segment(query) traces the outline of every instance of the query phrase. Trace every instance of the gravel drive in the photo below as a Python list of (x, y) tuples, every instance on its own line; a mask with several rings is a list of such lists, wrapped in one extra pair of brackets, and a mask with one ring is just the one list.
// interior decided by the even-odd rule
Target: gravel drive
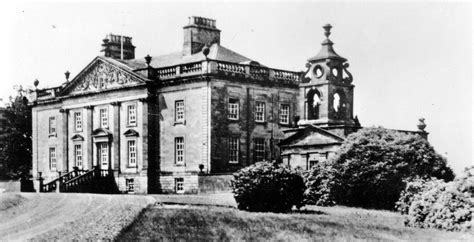
[(128, 226), (138, 215), (147, 206), (155, 203), (155, 198), (148, 196), (84, 194), (57, 194), (53, 193), (47, 194), (22, 193), (20, 194), (0, 194), (0, 201), (0, 240), (25, 240), (29, 239), (38, 240), (91, 240), (114, 239), (124, 227)]

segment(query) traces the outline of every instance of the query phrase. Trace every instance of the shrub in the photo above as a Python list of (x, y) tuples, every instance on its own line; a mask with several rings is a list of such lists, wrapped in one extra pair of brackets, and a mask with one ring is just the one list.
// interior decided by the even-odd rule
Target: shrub
[(258, 163), (242, 169), (234, 174), (234, 178), (231, 182), (231, 188), (239, 209), (248, 211), (271, 212), (286, 212), (291, 210), (293, 206), (300, 207), (303, 205), (303, 195), (305, 188), (303, 178), (299, 175), (297, 171), (291, 170), (279, 164), (264, 162), (258, 162)]
[(446, 164), (446, 160), (435, 152), (434, 148), (424, 139), (418, 135), (407, 134), (382, 128), (365, 128), (348, 136), (332, 161), (334, 172), (334, 187), (330, 190), (337, 204), (351, 206), (384, 209), (393, 209), (401, 193), (405, 187), (405, 179), (419, 177), (423, 178), (434, 177), (448, 181), (453, 179), (454, 175), (452, 171)]
[(306, 189), (304, 195), (304, 203), (307, 204), (321, 206), (331, 206), (335, 205), (335, 201), (331, 190), (334, 186), (335, 179), (334, 178), (334, 171), (331, 164), (327, 162), (322, 162), (315, 165), (308, 171), (304, 174)]
[(408, 181), (405, 189), (401, 192), (399, 200), (395, 203), (395, 209), (402, 214), (406, 215), (409, 211), (411, 204), (417, 199), (419, 199), (423, 191), (427, 190), (429, 188), (435, 187), (443, 181), (435, 178), (430, 180), (420, 178), (416, 178)]
[[(397, 204), (400, 204), (399, 211), (408, 214), (404, 223), (408, 226), (424, 228), (434, 228), (452, 231), (463, 230), (467, 230), (473, 228), (473, 224), (472, 219), (474, 211), (474, 199), (473, 195), (474, 181), (474, 168), (470, 168), (459, 178), (452, 182), (447, 183), (440, 180), (423, 181), (419, 180), (408, 183), (406, 188)], [(414, 196), (410, 199), (405, 198), (411, 193)]]

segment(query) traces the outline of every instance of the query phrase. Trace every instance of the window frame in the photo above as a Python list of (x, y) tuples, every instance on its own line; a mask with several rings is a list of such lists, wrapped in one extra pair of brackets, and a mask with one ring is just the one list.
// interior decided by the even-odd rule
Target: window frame
[[(84, 162), (83, 155), (83, 150), (82, 143), (75, 143), (74, 146), (74, 163), (75, 167), (77, 167), (81, 169), (83, 168), (83, 160)], [(79, 161), (78, 157), (80, 157), (80, 165), (78, 165), (78, 161)], [(77, 149), (77, 147), (80, 147), (80, 149)], [(77, 154), (80, 153), (79, 155)], [(81, 152), (78, 152), (79, 151)]]
[[(83, 124), (82, 111), (75, 111), (73, 115), (74, 121), (74, 131), (77, 132), (82, 132), (83, 130)], [(76, 116), (77, 114), (79, 118), (80, 125), (79, 125), (80, 127), (78, 128), (78, 120)]]
[(184, 193), (184, 178), (182, 177), (176, 177), (175, 180), (175, 192), (178, 193)]
[[(137, 121), (138, 123), (137, 116), (138, 118), (137, 111), (137, 105), (135, 104), (128, 104), (127, 107), (127, 126), (137, 126)], [(130, 111), (132, 106), (134, 110), (134, 115), (131, 115)], [(132, 120), (132, 117), (134, 117), (134, 120)]]
[[(176, 124), (184, 124), (185, 122), (185, 101), (184, 99), (180, 99), (175, 101), (175, 108), (174, 119)], [(182, 118), (180, 118), (178, 119), (179, 114), (178, 109), (178, 103), (182, 103)]]
[[(266, 141), (265, 138), (255, 138), (254, 141), (254, 145), (255, 145), (254, 149), (255, 161), (257, 162), (264, 161), (266, 157), (264, 156), (266, 155), (265, 144)], [(263, 150), (258, 150), (259, 146), (263, 147)], [(260, 145), (258, 141), (262, 141), (262, 143)], [(258, 159), (261, 155), (262, 159), (260, 160)], [(262, 153), (260, 156), (259, 153)]]
[[(286, 103), (280, 103), (279, 112), (279, 123), (283, 125), (289, 125), (290, 123), (290, 104)], [(286, 122), (284, 122), (282, 121), (283, 113), (283, 107), (287, 107), (286, 120)]]
[[(137, 143), (136, 139), (131, 139), (127, 140), (127, 166), (130, 167), (138, 167), (138, 158)], [(131, 154), (134, 154), (131, 152), (131, 148), (130, 143), (133, 142), (134, 144), (134, 152), (135, 158), (134, 156), (135, 161), (136, 162), (132, 163), (131, 162), (132, 159)]]
[[(49, 166), (51, 171), (57, 171), (57, 160), (56, 151), (56, 147), (49, 147), (48, 157), (49, 161)], [(53, 155), (54, 153), (54, 157)], [(54, 162), (53, 161), (54, 158)], [(54, 167), (53, 165), (54, 164)]]
[(48, 120), (48, 133), (51, 137), (52, 136), (56, 135), (57, 124), (56, 120), (56, 116), (50, 116)]
[[(229, 137), (228, 142), (228, 163), (233, 164), (238, 164), (240, 161), (240, 138), (238, 137)], [(235, 149), (231, 149), (233, 148), (233, 145), (235, 145)], [(231, 141), (235, 141), (235, 143), (233, 142)], [(235, 152), (235, 154), (232, 153)], [(235, 159), (232, 158), (236, 157), (235, 158)]]
[[(109, 118), (108, 107), (102, 107), (100, 108), (99, 109), (99, 117), (100, 127), (103, 128), (108, 128), (109, 126)], [(102, 115), (102, 111), (104, 111), (105, 115), (105, 116)], [(104, 123), (104, 119), (105, 121), (105, 126)]]
[[(255, 101), (254, 114), (254, 121), (257, 123), (264, 123), (265, 121), (266, 101)], [(259, 105), (259, 103), (260, 105), (261, 103), (263, 108), (262, 108), (261, 112), (257, 110), (259, 109)], [(261, 114), (261, 119), (259, 119), (259, 114)]]
[[(177, 136), (179, 137), (175, 137), (174, 144), (175, 164), (177, 166), (185, 166), (185, 140), (184, 136)], [(178, 140), (182, 139), (182, 148), (180, 149), (178, 149)], [(181, 149), (182, 153), (183, 154), (179, 155), (178, 153)], [(180, 156), (182, 159), (181, 160), (180, 162), (179, 160)]]
[[(240, 100), (237, 98), (230, 97), (228, 100), (228, 112), (227, 116), (229, 120), (239, 120), (240, 116)], [(236, 102), (231, 102), (231, 100), (234, 101)], [(231, 117), (234, 115), (235, 115), (235, 117)]]

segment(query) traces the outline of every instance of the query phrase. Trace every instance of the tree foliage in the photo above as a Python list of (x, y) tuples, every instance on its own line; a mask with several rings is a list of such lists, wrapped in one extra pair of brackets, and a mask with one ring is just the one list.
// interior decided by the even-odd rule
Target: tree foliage
[(31, 109), (28, 105), (28, 101), (20, 89), (18, 96), (11, 98), (9, 103), (6, 108), (5, 113), (6, 122), (4, 132), (4, 138), (6, 141), (4, 146), (0, 153), (0, 159), (3, 163), (2, 170), (0, 171), (0, 175), (4, 178), (10, 178), (14, 179), (29, 175), (29, 172), (31, 168), (32, 152), (32, 134), (31, 130), (32, 126), (31, 115)]
[(242, 169), (234, 174), (234, 177), (231, 183), (232, 190), (239, 209), (248, 211), (271, 212), (286, 212), (291, 210), (293, 206), (300, 207), (303, 205), (303, 194), (305, 190), (303, 179), (298, 172), (290, 169), (280, 164), (265, 162), (258, 162), (258, 163)]
[[(382, 128), (365, 128), (348, 136), (335, 156), (326, 167), (333, 180), (329, 185), (329, 197), (332, 197), (337, 204), (351, 206), (385, 209), (393, 209), (395, 204), (406, 184), (406, 179), (418, 177), (423, 178), (433, 177), (449, 181), (454, 178), (454, 173), (447, 165), (445, 159), (435, 152), (434, 148), (424, 139), (418, 135), (407, 134)], [(318, 188), (308, 186), (309, 190)]]

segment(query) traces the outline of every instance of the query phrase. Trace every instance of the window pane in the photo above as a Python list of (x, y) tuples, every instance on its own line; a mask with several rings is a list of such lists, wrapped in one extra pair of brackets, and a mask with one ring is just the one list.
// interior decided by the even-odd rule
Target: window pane
[(281, 104), (280, 107), (280, 123), (283, 124), (289, 124), (289, 105), (287, 104)]
[(175, 121), (178, 122), (184, 122), (184, 110), (185, 112), (184, 106), (184, 102), (183, 100), (179, 100), (175, 102)]
[(106, 128), (108, 127), (108, 114), (107, 109), (100, 109), (100, 113), (101, 127)]
[(129, 166), (136, 166), (136, 144), (135, 140), (129, 140), (128, 143), (128, 158)]
[(182, 137), (178, 137), (176, 138), (175, 139), (175, 163), (180, 165), (184, 164), (184, 138)]
[(74, 114), (75, 126), (75, 130), (78, 131), (82, 131), (82, 113), (80, 112), (75, 112)]
[(75, 166), (80, 167), (78, 168), (82, 168), (82, 145), (80, 144), (76, 144), (74, 148), (75, 152)]
[(134, 105), (129, 105), (128, 108), (128, 124), (131, 125), (135, 125), (136, 123), (136, 106)]
[(265, 120), (265, 103), (263, 102), (256, 102), (255, 105), (255, 121), (260, 122), (264, 122)]
[(259, 162), (264, 160), (265, 158), (265, 139), (264, 139), (259, 138), (255, 139), (255, 154), (256, 162)]
[(50, 166), (51, 170), (55, 170), (57, 169), (56, 154), (54, 146), (53, 148), (52, 146), (49, 150), (49, 154)]
[(238, 163), (239, 161), (239, 139), (237, 138), (232, 137), (230, 138), (229, 139), (229, 163)]
[(239, 100), (237, 99), (229, 99), (228, 110), (228, 118), (234, 120), (238, 120), (239, 118)]

